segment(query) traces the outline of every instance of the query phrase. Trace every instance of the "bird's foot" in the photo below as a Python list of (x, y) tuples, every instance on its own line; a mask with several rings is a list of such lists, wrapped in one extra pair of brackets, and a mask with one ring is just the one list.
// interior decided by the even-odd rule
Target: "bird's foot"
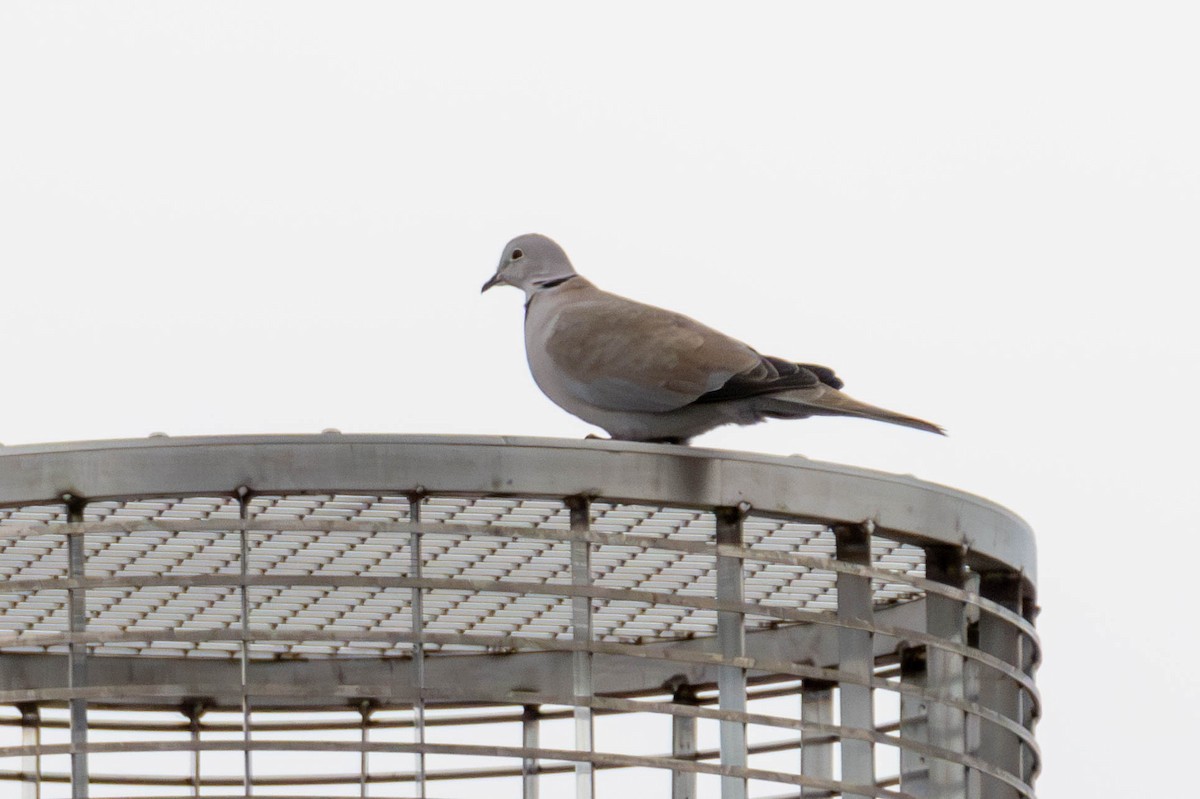
[(588, 434), (585, 438), (585, 440), (613, 440), (608, 438), (596, 435), (597, 434)]

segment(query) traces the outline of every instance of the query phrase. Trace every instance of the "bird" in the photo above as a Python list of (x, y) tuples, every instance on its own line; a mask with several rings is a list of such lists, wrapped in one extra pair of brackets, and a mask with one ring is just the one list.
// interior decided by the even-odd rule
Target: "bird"
[(549, 399), (569, 413), (607, 432), (613, 440), (682, 444), (714, 428), (728, 424), (749, 425), (772, 419), (797, 419), (818, 416), (860, 417), (945, 435), (938, 425), (856, 400), (841, 391), (844, 382), (829, 367), (762, 355), (752, 347), (684, 315), (604, 291), (576, 272), (564, 249), (548, 236), (532, 233), (516, 237), (506, 244), (494, 275), (484, 283), (481, 293), (501, 284), (515, 287), (525, 292), (525, 341), (527, 361), (536, 384)]

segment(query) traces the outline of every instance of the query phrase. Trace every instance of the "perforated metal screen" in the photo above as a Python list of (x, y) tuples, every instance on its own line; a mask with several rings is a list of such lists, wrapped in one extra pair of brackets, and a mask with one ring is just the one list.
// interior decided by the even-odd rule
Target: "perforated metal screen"
[[(411, 568), (407, 534), (369, 530), (330, 532), (285, 529), (290, 522), (409, 522), (408, 497), (340, 494), (252, 497), (247, 516), (259, 522), (279, 521), (281, 530), (251, 532), (249, 570), (254, 575), (408, 577)], [(230, 497), (186, 497), (88, 503), (86, 522), (142, 522), (145, 529), (87, 534), (87, 578), (235, 575), (240, 573), (239, 504)], [(596, 586), (715, 597), (714, 557), (655, 548), (655, 540), (711, 542), (715, 525), (711, 512), (597, 502), (592, 505), (592, 530), (637, 537), (637, 545), (598, 545), (592, 557)], [(266, 628), (362, 631), (411, 629), (409, 589), (309, 585), (289, 588), (257, 587), (251, 590), (251, 625)], [(483, 534), (429, 533), (423, 538), (424, 577), (511, 580), (528, 583), (570, 584), (570, 542)], [(224, 629), (239, 623), (240, 601), (234, 588), (157, 586), (148, 588), (94, 589), (88, 592), (89, 629), (95, 632), (174, 629)], [(425, 595), (424, 610), (428, 632), (570, 638), (570, 599), (434, 589)], [(65, 505), (0, 509), (0, 580), (63, 580), (67, 574), (66, 537), (49, 533), (4, 540), (4, 529), (25, 531), (67, 523)], [(593, 625), (598, 640), (633, 643), (716, 635), (715, 611), (597, 598)], [(569, 530), (569, 512), (561, 501), (433, 497), (423, 501), (423, 522), (560, 532)], [(763, 605), (830, 611), (838, 607), (834, 572), (748, 560), (745, 578), (746, 599)], [(751, 549), (832, 558), (836, 547), (829, 527), (750, 516), (744, 522), (745, 542)], [(0, 630), (10, 633), (61, 632), (67, 630), (66, 590), (43, 590), (0, 597)], [(325, 641), (293, 644), (255, 644), (254, 657), (408, 654), (409, 645)], [(240, 649), (236, 642), (183, 642), (97, 644), (94, 654), (233, 657)], [(923, 550), (876, 535), (872, 541), (872, 562), (903, 577), (923, 577)], [(875, 604), (899, 603), (922, 594), (907, 582), (875, 580), (873, 586)], [(229, 530), (153, 530), (154, 522), (230, 521)], [(750, 616), (747, 629), (778, 626), (779, 620)], [(11, 651), (43, 651), (43, 646), (7, 646), (0, 636), (0, 645)]]

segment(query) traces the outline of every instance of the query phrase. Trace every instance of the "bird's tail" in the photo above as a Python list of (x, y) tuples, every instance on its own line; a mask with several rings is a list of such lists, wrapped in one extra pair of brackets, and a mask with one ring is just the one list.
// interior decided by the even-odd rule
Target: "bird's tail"
[(762, 410), (766, 415), (784, 418), (799, 418), (816, 415), (860, 417), (922, 430), (940, 435), (947, 435), (942, 427), (929, 422), (859, 401), (837, 390), (824, 386), (819, 390), (802, 389), (772, 394)]

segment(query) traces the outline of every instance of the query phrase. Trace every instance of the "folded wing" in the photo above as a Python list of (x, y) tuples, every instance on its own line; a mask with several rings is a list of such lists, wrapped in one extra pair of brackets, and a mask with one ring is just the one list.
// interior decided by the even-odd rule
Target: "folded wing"
[(676, 410), (722, 388), (738, 375), (747, 375), (747, 381), (764, 369), (764, 359), (750, 347), (686, 316), (595, 290), (591, 296), (568, 304), (551, 320), (545, 350), (574, 396), (594, 406), (615, 411), (663, 412)]

